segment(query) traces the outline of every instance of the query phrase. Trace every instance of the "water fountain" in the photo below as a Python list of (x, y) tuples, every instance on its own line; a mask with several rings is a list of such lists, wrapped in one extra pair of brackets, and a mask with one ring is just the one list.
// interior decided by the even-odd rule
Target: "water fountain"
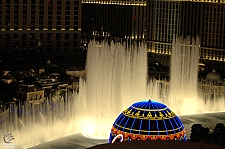
[[(87, 77), (80, 80), (79, 98), (76, 100), (77, 104), (75, 104), (77, 122), (79, 122), (76, 127), (85, 135), (89, 137), (100, 138), (108, 138), (108, 131), (111, 127), (113, 119), (118, 115), (119, 111), (123, 109), (128, 105), (138, 100), (145, 99), (151, 97), (157, 101), (161, 101), (171, 106), (176, 111), (173, 111), (181, 115), (193, 113), (199, 113), (204, 111), (210, 111), (210, 104), (203, 104), (202, 96), (198, 94), (197, 73), (199, 45), (199, 41), (192, 41), (192, 46), (190, 46), (190, 40), (185, 41), (181, 38), (180, 38), (173, 42), (173, 54), (171, 63), (172, 67), (171, 76), (174, 76), (169, 83), (155, 80), (151, 79), (147, 82), (147, 65), (146, 52), (147, 50), (145, 45), (139, 45), (139, 47), (132, 46), (128, 48), (124, 45), (119, 43), (109, 45), (105, 42), (101, 43), (97, 43), (93, 41), (89, 44), (89, 48), (87, 62)], [(212, 112), (215, 109), (211, 109)], [(177, 77), (179, 77), (177, 82)]]
[[(212, 86), (212, 82), (198, 81), (198, 76), (199, 50), (200, 45), (199, 38), (196, 38), (196, 40), (188, 38), (184, 39), (181, 37), (177, 38), (176, 39), (174, 35), (172, 46), (172, 50), (170, 72), (170, 82), (162, 80), (160, 81), (155, 80), (151, 80), (151, 82), (148, 82), (148, 95), (152, 95), (153, 99), (155, 99), (164, 103), (173, 109), (179, 115), (186, 115), (202, 113), (209, 113), (213, 112), (224, 111), (225, 102), (225, 98), (224, 93), (221, 93), (221, 91), (224, 86)], [(212, 88), (216, 88), (213, 90), (212, 92)]]
[(110, 130), (114, 118), (125, 108), (132, 103), (140, 99), (146, 99), (147, 69), (147, 50), (145, 44), (139, 44), (137, 48), (137, 46), (126, 47), (126, 44), (118, 43), (111, 43), (111, 47), (107, 42), (95, 43), (95, 41), (91, 41), (89, 44), (89, 48), (87, 58), (87, 75), (85, 79), (81, 79), (79, 86), (79, 91), (81, 91), (79, 94), (79, 104), (77, 104), (76, 109), (82, 113), (77, 114), (82, 116), (79, 122), (83, 123), (76, 126), (78, 127), (83, 126), (79, 129), (84, 131), (85, 135), (91, 136), (95, 138), (108, 138), (108, 132), (104, 130)]
[(75, 121), (74, 114), (75, 112), (73, 107), (74, 103), (74, 95), (70, 95), (66, 100), (57, 100), (55, 101), (51, 100), (47, 100), (43, 103), (38, 105), (34, 105), (28, 102), (23, 105), (18, 106), (11, 104), (10, 108), (5, 113), (0, 115), (0, 134), (1, 138), (7, 134), (11, 134), (14, 138), (10, 144), (3, 141), (3, 139), (0, 139), (0, 148), (19, 148), (21, 147), (26, 148), (29, 146), (37, 145), (39, 143), (55, 139), (72, 134), (76, 134), (76, 129), (74, 126)]
[[(140, 100), (151, 98), (157, 101), (161, 101), (173, 109), (178, 115), (203, 112), (208, 111), (215, 111), (210, 109), (210, 103), (214, 102), (214, 107), (224, 107), (224, 102), (223, 97), (212, 100), (208, 99), (210, 102), (203, 103), (202, 95), (197, 93), (197, 71), (199, 46), (199, 41), (192, 41), (192, 46), (187, 46), (191, 40), (185, 41), (179, 38), (173, 41), (173, 53), (171, 65), (171, 79), (169, 83), (152, 79), (147, 80), (147, 48), (145, 44), (138, 44), (130, 46), (120, 43), (111, 43), (110, 45), (106, 42), (99, 43), (92, 41), (88, 44), (87, 67), (87, 74), (86, 78), (80, 78), (79, 87), (79, 94), (70, 95), (65, 100), (58, 100), (54, 101), (48, 100), (43, 104), (35, 106), (29, 104), (22, 106), (17, 111), (17, 107), (13, 107), (3, 117), (0, 117), (0, 136), (10, 133), (13, 135), (18, 146), (24, 146), (29, 144), (35, 144), (67, 135), (73, 133), (82, 132), (85, 136), (97, 138), (108, 138), (111, 127), (113, 122), (120, 112), (133, 103)], [(218, 104), (215, 103), (219, 100), (223, 101)], [(0, 145), (5, 143), (0, 140)], [(190, 107), (194, 108), (189, 111)], [(193, 106), (197, 104), (199, 106)], [(224, 110), (222, 108), (218, 110)]]
[[(81, 111), (82, 109), (82, 119), (88, 118), (85, 120), (79, 120), (82, 124), (78, 125), (84, 127), (79, 129), (84, 130), (85, 135), (94, 137), (95, 138), (107, 138), (108, 132), (104, 130), (109, 130), (112, 123), (112, 119), (116, 117), (119, 113), (119, 111), (125, 109), (125, 107), (136, 101), (151, 98), (157, 101), (161, 101), (173, 109), (179, 115), (187, 115), (208, 112), (212, 112), (224, 110), (221, 105), (225, 106), (224, 97), (215, 99), (220, 103), (213, 102), (215, 108), (212, 108), (211, 96), (203, 100), (203, 95), (198, 93), (198, 87), (202, 85), (198, 84), (199, 42), (198, 37), (196, 40), (187, 38), (188, 39), (178, 38), (174, 37), (173, 41), (171, 62), (170, 81), (168, 82), (151, 79), (147, 82), (147, 63), (146, 52), (147, 50), (145, 45), (141, 44), (137, 47), (133, 46), (127, 48), (126, 45), (118, 43), (109, 45), (105, 42), (101, 43), (97, 43), (93, 40), (89, 45), (87, 60), (87, 80), (80, 81), (80, 91), (86, 91), (81, 93), (80, 94), (79, 103), (86, 106), (75, 107)], [(85, 125), (88, 121), (90, 125)]]
[[(195, 42), (194, 39), (188, 39), (190, 38), (184, 39), (184, 40), (180, 38), (177, 39), (176, 40), (174, 36), (173, 41), (172, 54), (171, 58), (170, 77), (170, 85), (169, 104), (175, 108), (177, 113), (182, 115), (187, 114), (191, 114), (202, 113), (201, 109), (199, 109), (199, 104), (203, 106), (203, 100), (198, 98), (198, 77), (199, 49), (200, 45), (198, 37)], [(192, 40), (192, 45), (191, 43)]]

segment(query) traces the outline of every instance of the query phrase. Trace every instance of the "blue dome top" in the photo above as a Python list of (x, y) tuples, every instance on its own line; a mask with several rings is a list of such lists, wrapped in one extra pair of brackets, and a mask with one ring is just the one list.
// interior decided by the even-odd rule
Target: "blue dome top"
[(154, 101), (150, 99), (149, 100), (145, 100), (138, 102), (137, 102), (133, 104), (132, 103), (132, 107), (137, 108), (144, 110), (150, 110), (155, 111), (157, 109), (163, 109), (167, 108), (167, 106), (159, 102)]
[(141, 135), (150, 136), (168, 136), (173, 134), (177, 134), (181, 132), (184, 132), (181, 134), (185, 134), (184, 126), (183, 125), (180, 119), (165, 105), (161, 103), (150, 100), (146, 101), (143, 101), (132, 104), (129, 108), (125, 110), (120, 114), (116, 120), (113, 125), (113, 129), (114, 128), (120, 132), (125, 132), (125, 133)]

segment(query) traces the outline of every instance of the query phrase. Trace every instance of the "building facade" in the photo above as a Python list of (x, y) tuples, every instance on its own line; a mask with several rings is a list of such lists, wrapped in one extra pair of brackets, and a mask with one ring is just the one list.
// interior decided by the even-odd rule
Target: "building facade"
[(0, 51), (2, 54), (7, 53), (18, 55), (25, 55), (31, 53), (37, 53), (45, 55), (47, 54), (51, 54), (55, 55), (60, 54), (70, 54), (79, 50), (80, 45), (81, 33), (81, 2), (78, 0), (0, 0), (0, 24), (0, 31), (1, 29), (0, 38)]
[(82, 0), (82, 37), (83, 43), (88, 43), (90, 39), (94, 39), (93, 38), (102, 40), (103, 39), (111, 39), (115, 41), (137, 40), (144, 40), (145, 36), (145, 23), (146, 5), (146, 1), (143, 0), (139, 1), (127, 1), (121, 0), (123, 1), (114, 0), (110, 1), (98, 0)]
[(225, 7), (225, 0), (147, 0), (146, 37), (146, 41), (148, 45), (149, 54), (151, 60), (162, 63), (166, 65), (169, 63), (171, 52), (173, 35), (176, 35), (186, 37), (195, 38), (198, 36), (200, 39), (200, 50), (199, 57), (202, 62), (206, 64), (207, 68), (211, 71), (214, 68), (220, 71), (224, 71), (222, 66), (225, 66), (225, 24), (225, 13), (224, 15)]
[(199, 57), (203, 63), (207, 64), (209, 69), (214, 68), (218, 71), (224, 66), (225, 56), (225, 0), (138, 0), (129, 1), (119, 0), (113, 0), (109, 1), (103, 0), (15, 0), (0, 0), (0, 53), (10, 53), (16, 55), (27, 55), (31, 53), (36, 53), (46, 55), (59, 55), (66, 54), (70, 55), (79, 51), (81, 42), (87, 45), (90, 39), (111, 39), (115, 41), (128, 41), (132, 40), (139, 41), (145, 40), (148, 44), (149, 56), (152, 61), (161, 62), (165, 64), (169, 63), (171, 52), (173, 35), (177, 35), (187, 37), (189, 36), (195, 38), (199, 35), (200, 41), (200, 52)]
[(192, 38), (200, 37), (200, 50), (199, 57), (201, 62), (205, 64), (209, 71), (215, 69), (219, 72), (225, 70), (220, 66), (225, 66), (225, 24), (225, 17), (223, 12), (225, 11), (225, 0), (158, 0), (136, 1), (130, 1), (114, 0), (110, 1), (100, 0), (82, 0), (82, 43), (87, 46), (88, 41), (94, 38), (98, 40), (111, 39), (115, 41), (129, 41), (133, 40), (138, 41), (146, 41), (149, 53), (149, 60), (161, 63), (165, 65), (169, 65), (172, 46), (172, 40), (174, 35)]

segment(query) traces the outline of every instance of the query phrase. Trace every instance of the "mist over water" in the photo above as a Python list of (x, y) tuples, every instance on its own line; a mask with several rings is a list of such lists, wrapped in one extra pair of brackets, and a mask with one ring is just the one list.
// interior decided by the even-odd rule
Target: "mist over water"
[[(106, 42), (99, 43), (92, 40), (88, 46), (87, 60), (86, 64), (87, 76), (80, 79), (79, 86), (79, 93), (75, 93), (66, 97), (65, 100), (58, 100), (54, 101), (48, 100), (42, 104), (33, 106), (28, 103), (24, 106), (20, 106), (18, 111), (16, 106), (0, 115), (0, 137), (10, 132), (14, 137), (18, 147), (23, 147), (27, 145), (41, 143), (53, 139), (76, 133), (83, 133), (85, 136), (102, 139), (101, 138), (107, 139), (113, 123), (119, 114), (133, 103), (138, 101), (151, 99), (164, 103), (178, 115), (193, 114), (207, 112), (223, 111), (225, 106), (223, 95), (219, 94), (219, 90), (213, 94), (213, 99), (211, 94), (198, 93), (199, 87), (204, 89), (204, 91), (208, 91), (207, 85), (198, 83), (198, 66), (199, 44), (198, 38), (196, 41), (192, 40), (192, 46), (189, 46), (191, 39), (174, 38), (173, 43), (171, 62), (170, 82), (161, 80), (149, 79), (147, 73), (147, 48), (145, 44), (140, 44), (137, 46), (127, 46), (126, 43), (111, 43), (110, 45)], [(0, 144), (5, 142), (4, 141), (0, 139)]]
[(19, 107), (11, 105), (10, 109), (0, 114), (0, 149), (3, 148), (7, 148), (6, 146), (10, 144), (5, 143), (3, 139), (1, 139), (6, 134), (11, 133), (15, 139), (11, 142), (12, 148), (19, 148), (23, 147), (23, 148), (54, 139), (73, 134), (77, 133), (77, 129), (74, 127), (75, 123), (74, 113), (75, 113), (74, 105), (74, 101), (75, 95), (69, 95), (64, 102), (64, 100), (60, 100), (56, 101), (46, 100), (43, 104), (37, 105), (33, 105), (27, 102), (25, 105), (20, 105)]

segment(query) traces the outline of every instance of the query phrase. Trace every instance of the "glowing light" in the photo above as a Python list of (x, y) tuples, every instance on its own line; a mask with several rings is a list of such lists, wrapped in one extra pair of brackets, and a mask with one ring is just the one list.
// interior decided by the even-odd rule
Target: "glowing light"
[(110, 130), (111, 126), (110, 127), (110, 123), (112, 123), (112, 120), (109, 120), (109, 118), (102, 118), (100, 122), (98, 118), (94, 118), (89, 116), (86, 116), (82, 118), (79, 118), (79, 122), (77, 126), (76, 126), (81, 132), (84, 136), (91, 138), (100, 139), (104, 139), (108, 138), (108, 132), (106, 132), (106, 130)]
[(127, 109), (122, 112), (115, 121), (111, 130), (109, 141), (110, 142), (114, 143), (118, 136), (123, 135), (123, 139), (126, 141), (127, 140), (135, 140), (139, 139), (144, 140), (150, 139), (151, 140), (182, 140), (186, 141), (186, 133), (183, 125), (179, 118), (165, 105), (161, 103), (148, 100), (150, 101), (143, 101), (135, 103)]
[(122, 141), (123, 143), (123, 135), (122, 134), (118, 134), (112, 141), (113, 144), (119, 137), (121, 143)]
[(99, 3), (103, 4), (107, 4), (120, 5), (126, 5), (141, 6), (146, 6), (146, 2), (144, 1), (130, 1), (125, 3), (123, 2), (114, 1), (106, 2), (99, 1), (87, 0), (83, 0), (82, 3), (94, 3), (99, 4)]
[(87, 121), (83, 123), (83, 127), (82, 131), (83, 135), (88, 136), (89, 136), (89, 137), (93, 135), (93, 133), (97, 130), (94, 130), (94, 125), (91, 121)]

